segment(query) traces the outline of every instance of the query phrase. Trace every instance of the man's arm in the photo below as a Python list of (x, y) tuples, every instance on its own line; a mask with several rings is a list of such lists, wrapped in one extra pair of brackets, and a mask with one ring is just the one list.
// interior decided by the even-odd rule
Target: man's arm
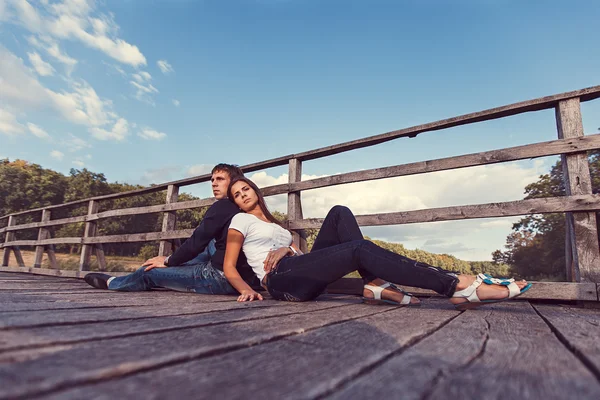
[(209, 208), (200, 224), (195, 230), (190, 238), (185, 241), (182, 246), (177, 249), (168, 259), (168, 266), (180, 265), (192, 259), (204, 251), (209, 243), (217, 234), (223, 230), (225, 226), (235, 214), (238, 210), (232, 203), (226, 200), (220, 200), (215, 203)]

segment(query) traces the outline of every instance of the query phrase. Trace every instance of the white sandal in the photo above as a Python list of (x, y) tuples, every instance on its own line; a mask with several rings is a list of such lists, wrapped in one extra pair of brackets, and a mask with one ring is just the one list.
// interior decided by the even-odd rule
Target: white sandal
[[(392, 305), (405, 306), (409, 305), (414, 306), (421, 304), (419, 303), (410, 303), (413, 296), (402, 289), (388, 282), (387, 282), (380, 286), (364, 285), (364, 289), (368, 289), (374, 294), (374, 298), (362, 297), (364, 303), (368, 304), (381, 305)], [(398, 302), (391, 300), (383, 299), (381, 295), (385, 288), (392, 288), (404, 294), (404, 296), (400, 302)]]
[[(455, 308), (460, 311), (479, 307), (481, 305), (501, 302), (516, 298), (531, 288), (532, 284), (528, 284), (522, 289), (519, 288), (514, 279), (502, 279), (494, 278), (487, 274), (478, 274), (474, 282), (468, 287), (453, 294), (452, 298), (463, 298), (468, 301), (456, 304), (455, 303)], [(476, 291), (479, 286), (484, 283), (488, 285), (497, 285), (506, 286), (508, 290), (508, 297), (492, 300), (481, 300), (478, 296)]]

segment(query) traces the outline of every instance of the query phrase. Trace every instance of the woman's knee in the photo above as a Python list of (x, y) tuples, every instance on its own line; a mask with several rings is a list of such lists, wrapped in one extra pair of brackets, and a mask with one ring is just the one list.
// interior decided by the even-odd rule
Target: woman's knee
[(353, 215), (352, 211), (347, 207), (342, 205), (335, 205), (330, 209), (329, 213), (333, 213), (343, 215)]

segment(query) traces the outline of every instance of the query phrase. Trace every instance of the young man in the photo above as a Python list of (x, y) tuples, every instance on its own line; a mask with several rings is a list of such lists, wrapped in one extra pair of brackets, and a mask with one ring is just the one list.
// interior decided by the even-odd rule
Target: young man
[[(90, 273), (85, 276), (85, 281), (95, 288), (123, 291), (142, 291), (157, 288), (165, 288), (178, 291), (193, 292), (203, 294), (236, 294), (237, 292), (228, 282), (223, 273), (223, 266), (228, 228), (232, 217), (241, 210), (226, 198), (230, 180), (244, 174), (237, 166), (226, 164), (218, 164), (213, 168), (211, 179), (213, 194), (218, 201), (209, 208), (200, 224), (189, 239), (169, 257), (159, 256), (147, 260), (140, 269), (129, 275), (117, 277), (99, 273)], [(253, 287), (258, 285), (252, 270), (248, 265), (245, 257), (239, 257), (237, 268), (243, 278)], [(215, 248), (209, 257), (208, 247), (213, 239)]]

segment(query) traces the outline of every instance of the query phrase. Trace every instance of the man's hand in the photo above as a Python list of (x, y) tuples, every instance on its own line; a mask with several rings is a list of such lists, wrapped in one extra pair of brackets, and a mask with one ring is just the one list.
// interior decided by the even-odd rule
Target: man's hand
[(287, 247), (283, 247), (276, 250), (269, 251), (268, 255), (263, 263), (265, 272), (268, 273), (275, 268), (278, 262), (283, 258), (293, 252)]
[(239, 302), (244, 302), (249, 301), (258, 300), (262, 301), (263, 299), (262, 295), (252, 290), (243, 290), (237, 300)]
[(164, 262), (166, 258), (165, 256), (159, 256), (148, 259), (142, 266), (147, 268), (143, 271), (147, 272), (154, 268), (164, 268), (168, 267), (164, 264)]

